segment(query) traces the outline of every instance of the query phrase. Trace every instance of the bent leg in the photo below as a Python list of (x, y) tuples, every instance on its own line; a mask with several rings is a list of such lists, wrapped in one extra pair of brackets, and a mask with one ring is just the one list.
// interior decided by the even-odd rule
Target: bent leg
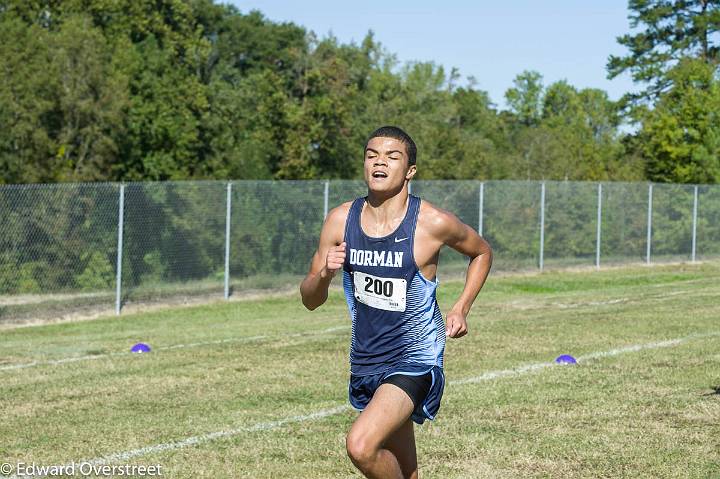
[(396, 432), (391, 435), (385, 443), (384, 447), (394, 454), (397, 460), (401, 469), (403, 475), (402, 477), (406, 479), (418, 479), (418, 470), (413, 421), (409, 418)]
[[(403, 474), (412, 466), (407, 459), (410, 455), (406, 445), (401, 445), (402, 441), (411, 438), (413, 454), (415, 449), (412, 423), (409, 424), (411, 435), (408, 437), (408, 422), (414, 408), (413, 402), (403, 390), (392, 384), (382, 384), (375, 392), (371, 401), (351, 427), (346, 440), (347, 451), (352, 461), (366, 477), (381, 479), (403, 479), (410, 477)], [(396, 457), (397, 452), (402, 457)]]

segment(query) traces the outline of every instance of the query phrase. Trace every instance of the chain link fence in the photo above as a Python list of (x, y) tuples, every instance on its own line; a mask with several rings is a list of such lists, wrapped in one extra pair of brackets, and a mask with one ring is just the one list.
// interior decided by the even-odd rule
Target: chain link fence
[[(295, 289), (307, 270), (327, 210), (366, 193), (364, 181), (330, 181), (263, 181), (24, 185), (0, 186), (0, 322), (103, 314), (155, 303), (172, 304), (226, 298), (262, 291)], [(616, 264), (706, 260), (720, 256), (720, 186), (631, 183), (490, 181), (413, 181), (412, 193), (453, 213), (480, 232), (495, 249), (494, 270), (519, 270)], [(441, 253), (440, 276), (462, 274), (468, 259), (445, 247)]]

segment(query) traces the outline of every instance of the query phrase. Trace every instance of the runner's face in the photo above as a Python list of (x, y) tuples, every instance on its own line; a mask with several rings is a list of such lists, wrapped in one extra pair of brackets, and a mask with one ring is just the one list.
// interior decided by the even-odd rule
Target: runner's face
[(410, 179), (415, 174), (415, 165), (408, 167), (408, 160), (405, 144), (397, 139), (382, 137), (377, 137), (370, 140), (365, 151), (364, 176), (370, 190), (377, 191), (390, 191), (402, 189), (405, 181)]

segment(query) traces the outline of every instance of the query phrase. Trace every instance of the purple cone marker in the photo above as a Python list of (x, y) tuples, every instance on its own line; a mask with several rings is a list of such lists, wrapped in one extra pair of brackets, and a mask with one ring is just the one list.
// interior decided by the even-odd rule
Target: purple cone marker
[(576, 364), (577, 362), (575, 358), (573, 356), (569, 355), (561, 355), (554, 360), (558, 364)]
[(151, 349), (147, 344), (143, 343), (137, 343), (131, 348), (131, 352), (136, 353), (146, 353), (151, 351)]

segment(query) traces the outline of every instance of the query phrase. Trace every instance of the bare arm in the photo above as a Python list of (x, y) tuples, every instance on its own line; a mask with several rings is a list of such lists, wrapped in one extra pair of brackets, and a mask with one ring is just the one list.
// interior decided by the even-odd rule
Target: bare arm
[(345, 258), (345, 244), (343, 240), (345, 222), (350, 204), (344, 204), (329, 213), (323, 225), (317, 250), (313, 256), (309, 272), (300, 285), (300, 290), (303, 303), (307, 309), (313, 310), (325, 303), (328, 296), (328, 288), (334, 275), (342, 268)]
[(447, 245), (470, 258), (469, 264), (466, 275), (465, 286), (459, 298), (452, 309), (461, 312), (465, 317), (469, 312), (473, 303), (487, 279), (492, 263), (492, 251), (490, 245), (473, 229), (456, 218), (450, 229)]
[(465, 280), (465, 284), (462, 293), (447, 315), (446, 326), (446, 334), (450, 337), (461, 337), (467, 333), (467, 327), (466, 318), (489, 273), (492, 262), (492, 251), (490, 246), (474, 229), (463, 223), (454, 215), (443, 210), (437, 209), (431, 222), (435, 235), (445, 244), (470, 258)]

